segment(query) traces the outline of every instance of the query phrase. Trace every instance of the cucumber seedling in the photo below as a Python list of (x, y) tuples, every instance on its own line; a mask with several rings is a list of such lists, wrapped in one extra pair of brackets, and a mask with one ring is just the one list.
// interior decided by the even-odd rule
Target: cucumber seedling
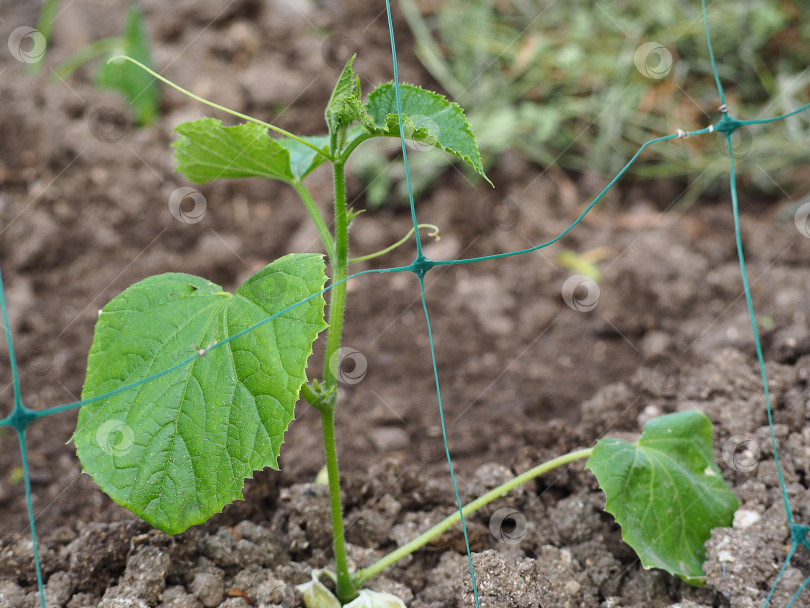
[[(363, 100), (352, 57), (342, 71), (325, 111), (327, 133), (321, 136), (301, 136), (192, 96), (246, 121), (231, 127), (212, 117), (179, 124), (174, 149), (178, 170), (194, 183), (237, 177), (264, 177), (288, 183), (298, 193), (321, 238), (326, 255), (294, 253), (269, 263), (232, 293), (200, 277), (176, 273), (153, 276), (134, 284), (102, 308), (96, 325), (82, 397), (94, 401), (81, 407), (74, 440), (84, 469), (113, 500), (171, 535), (203, 522), (241, 496), (245, 479), (264, 467), (277, 468), (279, 452), (299, 397), (310, 403), (321, 415), (333, 538), (335, 595), (320, 582), (321, 570), (299, 588), (309, 608), (404, 605), (395, 597), (362, 589), (367, 580), (424, 545), (466, 516), (525, 482), (553, 468), (585, 457), (607, 495), (607, 510), (613, 513), (645, 567), (661, 568), (694, 583), (702, 578), (703, 545), (713, 527), (729, 525), (737, 503), (713, 461), (710, 421), (698, 412), (682, 412), (650, 421), (636, 444), (606, 438), (590, 449), (576, 451), (533, 468), (464, 507), (427, 532), (364, 569), (352, 573), (346, 554), (334, 420), (339, 411), (336, 360), (340, 351), (349, 276), (349, 226), (355, 214), (346, 204), (345, 167), (353, 151), (369, 140), (388, 136), (431, 146), (459, 158), (486, 180), (476, 141), (461, 107), (433, 91), (394, 82), (379, 85)], [(327, 222), (303, 181), (324, 162), (331, 165), (334, 182), (334, 216)], [(319, 335), (325, 334), (324, 368), (319, 378), (307, 378), (307, 362)], [(357, 274), (410, 271), (422, 277), (433, 265), (419, 249), (412, 265)], [(115, 420), (116, 437), (109, 436), (110, 422)], [(183, 90), (140, 65), (171, 86)], [(328, 320), (323, 319), (329, 297)]]

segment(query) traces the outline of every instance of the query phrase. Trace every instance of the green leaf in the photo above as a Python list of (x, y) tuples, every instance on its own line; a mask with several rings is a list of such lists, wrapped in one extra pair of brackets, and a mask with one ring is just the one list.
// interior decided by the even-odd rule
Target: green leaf
[(348, 127), (355, 119), (353, 108), (360, 97), (360, 81), (352, 66), (356, 58), (356, 54), (349, 59), (337, 82), (325, 111), (325, 118), (330, 132), (336, 133)]
[[(282, 138), (276, 141), (288, 150), (289, 155), (290, 171), (295, 178), (300, 181), (315, 169), (326, 161), (326, 157), (316, 152), (311, 148), (295, 140), (288, 138)], [(322, 136), (302, 136), (303, 139), (317, 146), (327, 154), (329, 151), (329, 135)]]
[(738, 505), (737, 499), (726, 485), (719, 469), (713, 461), (711, 421), (698, 411), (685, 411), (655, 418), (648, 422), (639, 440), (634, 444), (618, 439), (603, 439), (598, 442), (586, 465), (595, 475), (607, 498), (606, 511), (612, 514), (621, 526), (623, 538), (636, 552), (645, 568), (660, 568), (693, 584), (703, 582), (702, 565), (705, 559), (705, 544), (713, 528), (729, 526)]
[(82, 398), (87, 399), (111, 392), (170, 369), (168, 373), (80, 409), (74, 440), (84, 469), (112, 499), (167, 533), (175, 534), (204, 521), (241, 496), (245, 478), (267, 466), (275, 468), (285, 431), (294, 417), (294, 407), (306, 375), (307, 360), (317, 335), (324, 329), (324, 298), (319, 295), (184, 365), (195, 354), (258, 323), (320, 291), (325, 283), (323, 256), (315, 254), (292, 254), (279, 259), (255, 274), (232, 294), (203, 278), (175, 273), (153, 276), (131, 286), (102, 309), (96, 326)]
[[(135, 122), (142, 126), (152, 124), (157, 118), (159, 111), (159, 87), (153, 78), (134, 64), (124, 61), (116, 61), (101, 63), (95, 78), (96, 84), (100, 87), (116, 90), (126, 99), (133, 111)], [(144, 16), (136, 4), (130, 4), (126, 14), (124, 31), (119, 41), (119, 47), (113, 51), (112, 55), (126, 55), (135, 59), (148, 66), (152, 66), (151, 53), (151, 46)]]
[[(408, 84), (400, 84), (400, 91), (405, 137), (415, 143), (438, 148), (455, 156), (464, 161), (491, 184), (484, 171), (476, 140), (462, 109), (456, 103), (448, 101), (443, 95)], [(366, 104), (366, 108), (372, 124), (366, 127), (375, 135), (399, 137), (399, 129), (395, 88), (393, 83), (385, 83), (369, 94)], [(362, 116), (356, 116), (363, 125)]]
[(266, 128), (254, 123), (245, 123), (235, 126), (225, 127), (219, 119), (204, 118), (191, 122), (182, 123), (174, 130), (181, 135), (173, 144), (178, 171), (182, 172), (191, 182), (204, 183), (217, 179), (247, 177), (266, 177), (290, 183), (295, 179), (291, 166), (290, 153), (287, 148), (269, 135)]
[[(181, 135), (173, 144), (178, 171), (183, 172), (190, 181), (202, 183), (218, 179), (244, 177), (267, 177), (289, 183), (300, 181), (327, 159), (299, 141), (285, 137), (278, 139), (272, 138), (264, 126), (248, 122), (235, 126), (224, 126), (220, 120), (212, 118), (204, 118), (191, 122), (182, 123), (174, 130)], [(305, 136), (301, 138), (328, 152), (329, 136)]]

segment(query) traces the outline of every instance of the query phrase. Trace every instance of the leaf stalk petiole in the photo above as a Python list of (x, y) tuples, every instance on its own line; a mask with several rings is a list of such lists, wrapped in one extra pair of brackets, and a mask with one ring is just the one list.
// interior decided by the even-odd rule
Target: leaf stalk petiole
[(413, 540), (395, 550), (371, 565), (357, 572), (353, 577), (355, 588), (359, 588), (367, 581), (398, 561), (420, 549), (461, 520), (462, 514), (466, 516), (478, 510), (506, 494), (515, 488), (553, 469), (583, 458), (589, 458), (593, 451), (593, 447), (572, 452), (543, 463), (523, 473), (467, 504), (459, 512), (458, 510)]
[(181, 87), (135, 59), (126, 55), (117, 55), (110, 58), (108, 62), (125, 60), (133, 63), (141, 68), (160, 81), (189, 97), (206, 105), (250, 122), (263, 126), (284, 136), (294, 140), (308, 147), (328, 160), (332, 161), (333, 157), (317, 146), (308, 141), (274, 125), (225, 107), (203, 98)]

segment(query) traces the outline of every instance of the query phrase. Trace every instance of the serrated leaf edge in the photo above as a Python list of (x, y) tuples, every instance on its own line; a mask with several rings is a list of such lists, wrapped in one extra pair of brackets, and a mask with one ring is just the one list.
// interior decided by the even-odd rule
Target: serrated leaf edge
[[(483, 162), (478, 151), (477, 140), (464, 110), (458, 103), (437, 92), (403, 81), (399, 86), (400, 90), (409, 88), (427, 93), (435, 99), (439, 99), (460, 112), (464, 119), (464, 129), (466, 134), (470, 136), (475, 144), (477, 155), (476, 159), (453, 150), (442, 146), (437, 140), (438, 145), (432, 145), (462, 160), (470, 166), (491, 185), (494, 185), (485, 173), (483, 167)], [(398, 137), (399, 133), (391, 133), (389, 125), (392, 118), (398, 127), (399, 121), (396, 113), (390, 113), (384, 118), (385, 125), (378, 125), (366, 109), (366, 115), (373, 126), (373, 130), (364, 124), (371, 134)], [(367, 95), (366, 105), (376, 93), (380, 95), (385, 87), (394, 87), (395, 83), (391, 80), (378, 86)], [(403, 118), (410, 118), (407, 114), (403, 113)], [(363, 120), (358, 117), (359, 122), (363, 125)], [(367, 106), (363, 105), (364, 111)]]

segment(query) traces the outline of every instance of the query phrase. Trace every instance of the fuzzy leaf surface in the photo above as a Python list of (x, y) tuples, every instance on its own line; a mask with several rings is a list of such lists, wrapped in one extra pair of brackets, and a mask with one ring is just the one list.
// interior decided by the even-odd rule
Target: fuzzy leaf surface
[(257, 272), (232, 294), (200, 277), (174, 273), (153, 276), (131, 286), (101, 309), (96, 327), (82, 396), (85, 400), (119, 389), (166, 370), (170, 372), (104, 399), (81, 407), (74, 439), (84, 471), (116, 502), (128, 508), (155, 527), (173, 535), (205, 521), (229, 503), (242, 497), (243, 480), (266, 466), (277, 468), (279, 451), (303, 383), (313, 342), (324, 327), (324, 299), (321, 294), (185, 364), (198, 350), (216, 344), (321, 291), (326, 280), (322, 255), (291, 253)]
[(359, 77), (353, 70), (353, 65), (356, 55), (352, 55), (343, 70), (334, 88), (325, 112), (325, 118), (330, 132), (336, 133), (348, 127), (355, 119), (352, 107), (360, 99), (360, 82)]
[(739, 502), (725, 483), (719, 469), (713, 461), (711, 421), (698, 411), (685, 411), (654, 418), (647, 423), (639, 440), (635, 444), (619, 439), (600, 439), (586, 465), (595, 475), (607, 498), (606, 511), (612, 514), (621, 527), (623, 539), (634, 549), (644, 567), (662, 569), (693, 584), (703, 582), (702, 566), (706, 555), (704, 546), (713, 528), (730, 526)]
[[(461, 107), (437, 93), (410, 84), (400, 84), (400, 91), (405, 137), (415, 143), (435, 147), (451, 154), (464, 161), (489, 182), (484, 170), (475, 137)], [(400, 135), (397, 114), (396, 94), (394, 83), (386, 83), (378, 87), (368, 95), (365, 108), (371, 120), (370, 124), (360, 115), (355, 117), (374, 134), (396, 137)]]

